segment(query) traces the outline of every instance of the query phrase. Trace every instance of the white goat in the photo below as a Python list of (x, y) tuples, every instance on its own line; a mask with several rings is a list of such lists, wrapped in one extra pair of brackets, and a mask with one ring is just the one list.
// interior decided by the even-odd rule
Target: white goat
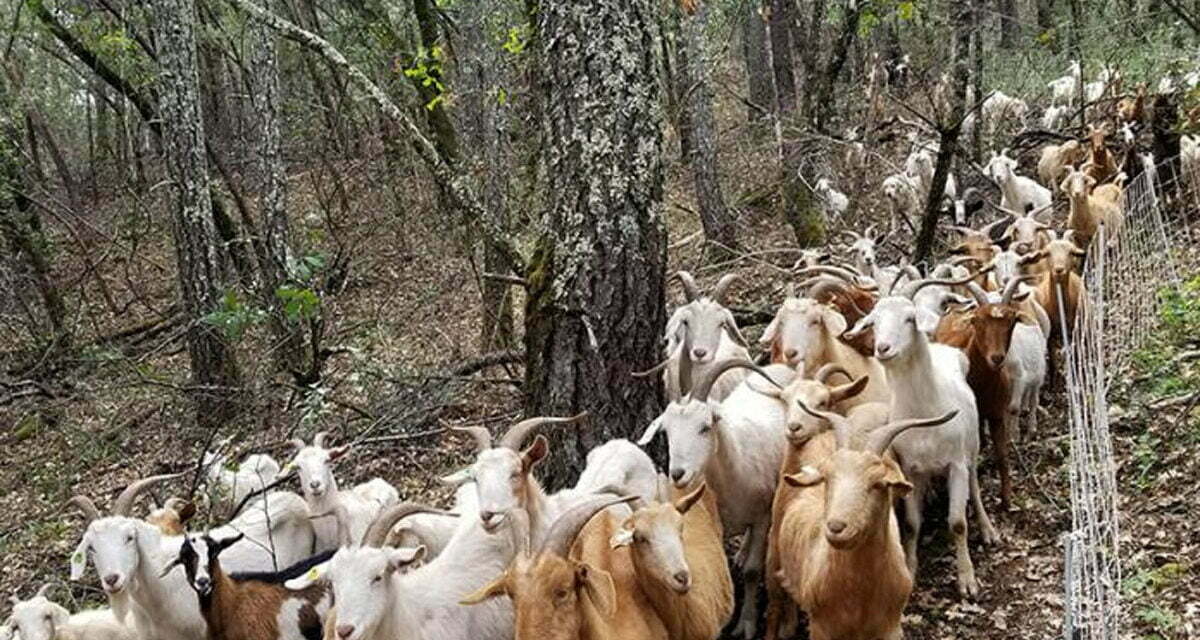
[(846, 212), (849, 206), (849, 200), (845, 194), (833, 188), (829, 180), (821, 177), (817, 182), (813, 189), (814, 193), (822, 203), (827, 217), (832, 218), (838, 218)]
[(133, 630), (120, 623), (109, 609), (88, 610), (72, 615), (63, 607), (49, 600), (46, 595), (51, 585), (47, 584), (41, 587), (33, 598), (23, 601), (14, 596), (10, 598), (12, 609), (10, 621), (11, 627), (24, 640), (137, 640)]
[(1049, 131), (1057, 131), (1065, 122), (1070, 113), (1071, 108), (1068, 106), (1050, 106), (1044, 111), (1041, 122), (1042, 128)]
[[(648, 426), (638, 443), (645, 447), (660, 430), (667, 432), (670, 476), (676, 488), (684, 488), (703, 477), (717, 496), (720, 513), (727, 537), (748, 532), (735, 559), (743, 568), (745, 598), (736, 634), (748, 639), (754, 636), (758, 618), (758, 598), (764, 564), (772, 501), (778, 472), (786, 450), (785, 414), (779, 402), (768, 393), (771, 386), (780, 387), (790, 383), (796, 372), (784, 365), (772, 365), (764, 369), (745, 361), (726, 361), (706, 373), (686, 395), (674, 401)], [(755, 370), (769, 381), (754, 376), (748, 377), (720, 404), (708, 397), (715, 380), (726, 370), (735, 367)]]
[(1024, 212), (1029, 207), (1036, 209), (1049, 206), (1053, 200), (1050, 190), (1038, 184), (1033, 179), (1016, 174), (1017, 160), (1007, 155), (1007, 149), (998, 154), (993, 154), (983, 172), (998, 185), (1002, 195), (1000, 207), (1015, 212)]
[[(334, 513), (336, 504), (344, 505), (349, 519), (350, 537), (355, 540), (360, 539), (371, 522), (382, 508), (395, 503), (398, 499), (397, 491), (380, 478), (359, 485), (350, 491), (340, 490), (331, 465), (352, 450), (349, 444), (330, 449), (325, 446), (328, 434), (322, 431), (316, 434), (312, 445), (307, 445), (300, 438), (294, 438), (291, 443), (297, 452), (287, 468), (288, 472), (297, 471), (306, 503), (313, 516), (328, 516)], [(337, 524), (332, 517), (318, 517), (313, 521), (317, 536), (317, 551), (331, 550), (339, 546)]]
[(968, 497), (972, 499), (985, 544), (997, 541), (997, 534), (984, 509), (979, 490), (977, 463), (979, 448), (979, 420), (974, 396), (965, 379), (967, 366), (966, 356), (959, 350), (930, 342), (927, 336), (935, 330), (939, 321), (938, 316), (914, 305), (910, 297), (918, 291), (922, 282), (907, 283), (901, 294), (880, 299), (872, 311), (848, 333), (854, 335), (873, 327), (875, 335), (875, 355), (886, 370), (892, 393), (890, 417), (892, 421), (958, 412), (954, 419), (941, 426), (905, 433), (894, 440), (893, 447), (913, 488), (912, 493), (904, 498), (905, 514), (910, 530), (905, 546), (906, 557), (914, 575), (917, 564), (916, 545), (920, 535), (925, 494), (934, 477), (946, 474), (948, 481), (949, 503), (948, 525), (955, 544), (959, 593), (966, 598), (978, 595), (979, 589), (968, 547), (966, 511)]
[(205, 453), (202, 464), (206, 467), (210, 487), (217, 495), (216, 503), (232, 507), (240, 504), (247, 495), (256, 491), (260, 491), (275, 481), (281, 468), (278, 462), (268, 454), (251, 454), (246, 456), (240, 464), (230, 465), (226, 455), (214, 451)]
[[(749, 358), (748, 346), (726, 304), (729, 288), (738, 277), (734, 274), (727, 274), (718, 281), (711, 296), (703, 295), (689, 271), (679, 271), (676, 275), (682, 284), (687, 302), (676, 309), (668, 320), (665, 331), (666, 359), (650, 370), (633, 374), (637, 377), (646, 377), (662, 370), (668, 401), (682, 396), (679, 386), (682, 345), (686, 338), (691, 340), (690, 356), (693, 375), (698, 376), (727, 360)], [(744, 377), (743, 372), (733, 372), (718, 382), (713, 391), (716, 400), (728, 396)]]
[(1068, 67), (1068, 74), (1051, 81), (1047, 86), (1051, 89), (1052, 95), (1052, 104), (1055, 105), (1065, 101), (1067, 107), (1073, 104), (1073, 99), (1075, 95), (1081, 74), (1081, 67), (1078, 61), (1072, 60)]
[(1011, 119), (1019, 123), (1023, 121), (1028, 111), (1028, 106), (1025, 101), (1007, 95), (1000, 91), (996, 91), (987, 97), (982, 103), (980, 112), (989, 140), (995, 140), (996, 131), (1002, 121)]
[[(906, 159), (905, 168), (905, 174), (914, 181), (917, 186), (920, 198), (927, 198), (932, 186), (935, 169), (935, 155), (925, 149), (919, 148), (913, 150)], [(957, 196), (957, 185), (953, 173), (948, 173), (944, 187), (944, 196), (953, 199)]]

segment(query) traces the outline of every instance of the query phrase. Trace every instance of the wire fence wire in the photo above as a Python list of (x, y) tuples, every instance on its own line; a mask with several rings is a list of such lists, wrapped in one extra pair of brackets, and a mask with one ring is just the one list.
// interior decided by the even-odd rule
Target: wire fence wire
[[(1070, 429), (1070, 478), (1073, 527), (1065, 539), (1065, 613), (1064, 636), (1067, 640), (1118, 640), (1121, 619), (1118, 487), (1109, 426), (1107, 395), (1113, 381), (1126, 372), (1130, 358), (1157, 324), (1160, 289), (1179, 283), (1174, 237), (1165, 222), (1167, 203), (1157, 177), (1165, 166), (1150, 167), (1125, 187), (1123, 204), (1125, 215), (1123, 226), (1111, 233), (1102, 226), (1088, 249), (1082, 279), (1085, 290), (1073, 327), (1064, 337), (1065, 371)], [(1197, 190), (1180, 189), (1171, 199), (1170, 206), (1186, 210), (1196, 207)]]

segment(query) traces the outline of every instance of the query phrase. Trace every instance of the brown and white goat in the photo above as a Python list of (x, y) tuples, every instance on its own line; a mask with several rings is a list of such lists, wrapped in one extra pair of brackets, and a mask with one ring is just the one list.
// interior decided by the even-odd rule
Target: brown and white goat
[(502, 595), (511, 598), (515, 612), (515, 640), (667, 640), (666, 626), (653, 608), (637, 577), (632, 550), (627, 547), (611, 548), (610, 539), (618, 532), (620, 520), (604, 509), (632, 498), (596, 496), (584, 500), (566, 511), (554, 522), (543, 543), (535, 553), (527, 550), (518, 554), (505, 572), (461, 601), (465, 605), (478, 604)]
[(186, 532), (186, 524), (195, 514), (196, 510), (193, 503), (179, 498), (169, 498), (162, 507), (156, 507), (143, 520), (159, 529), (165, 536), (183, 536)]
[(934, 334), (934, 341), (963, 350), (968, 357), (969, 365), (966, 379), (976, 398), (981, 425), (987, 424), (994, 450), (1001, 483), (1001, 506), (1006, 510), (1011, 503), (1011, 474), (1009, 456), (1010, 433), (1018, 427), (1021, 404), (1013, 401), (1014, 388), (1008, 370), (1003, 366), (1009, 351), (1013, 333), (1018, 321), (1032, 319), (1022, 317), (1025, 313), (1016, 305), (1030, 295), (1028, 291), (1018, 299), (1016, 293), (1021, 283), (1021, 279), (1013, 279), (1006, 285), (1000, 304), (991, 304), (982, 290), (971, 290), (978, 306), (971, 310), (951, 312), (943, 316)]
[(706, 483), (702, 483), (688, 493), (674, 488), (671, 500), (649, 504), (633, 502), (634, 513), (625, 519), (611, 540), (613, 548), (627, 546), (632, 549), (635, 569), (642, 589), (665, 626), (670, 640), (715, 640), (734, 612), (734, 590), (723, 546), (723, 532), (715, 493), (706, 490)]
[(804, 446), (814, 450), (798, 472), (782, 476), (782, 482), (797, 489), (777, 525), (781, 586), (808, 616), (810, 637), (814, 640), (901, 638), (901, 615), (912, 589), (913, 577), (908, 567), (893, 506), (895, 499), (908, 493), (913, 488), (888, 450), (893, 438), (912, 428), (942, 425), (957, 416), (956, 409), (936, 418), (899, 420), (865, 433), (854, 429), (849, 420), (837, 414), (813, 410), (813, 414), (827, 420), (834, 428)]
[[(845, 268), (833, 267), (824, 265), (819, 268), (801, 270), (797, 275), (804, 275), (818, 273), (823, 275), (807, 280), (800, 284), (800, 289), (807, 289), (807, 296), (822, 304), (832, 305), (845, 318), (847, 325), (851, 326), (870, 312), (878, 298), (876, 285), (868, 284), (859, 275)], [(868, 331), (852, 340), (846, 340), (839, 336), (840, 340), (865, 357), (872, 356), (874, 347), (873, 333)], [(772, 362), (784, 362), (783, 349), (776, 355), (776, 345), (772, 344)], [(790, 289), (787, 297), (793, 297)]]
[[(951, 226), (947, 228), (962, 234), (962, 238), (959, 243), (950, 248), (949, 253), (957, 255), (971, 257), (981, 265), (986, 265), (995, 257), (997, 250), (992, 239), (992, 233), (999, 227), (1007, 223), (1009, 218), (1003, 217), (988, 224), (977, 230), (967, 227)], [(996, 289), (995, 283), (987, 276), (986, 272), (980, 272), (973, 280), (987, 291)]]
[(219, 554), (242, 539), (244, 533), (217, 541), (208, 535), (184, 537), (178, 556), (163, 570), (163, 576), (180, 566), (184, 568), (189, 584), (197, 596), (201, 613), (207, 625), (209, 640), (302, 640), (321, 637), (322, 620), (332, 604), (332, 594), (326, 582), (315, 582), (300, 590), (288, 590), (283, 582), (303, 575), (332, 557), (335, 551), (327, 551), (280, 572), (264, 573), (227, 574), (221, 567)]

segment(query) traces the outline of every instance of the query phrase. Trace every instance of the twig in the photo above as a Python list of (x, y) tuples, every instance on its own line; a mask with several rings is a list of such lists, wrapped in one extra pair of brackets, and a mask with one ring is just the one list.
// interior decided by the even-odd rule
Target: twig
[(503, 282), (524, 288), (528, 288), (529, 284), (527, 280), (518, 276), (498, 273), (484, 272), (481, 277), (488, 280)]

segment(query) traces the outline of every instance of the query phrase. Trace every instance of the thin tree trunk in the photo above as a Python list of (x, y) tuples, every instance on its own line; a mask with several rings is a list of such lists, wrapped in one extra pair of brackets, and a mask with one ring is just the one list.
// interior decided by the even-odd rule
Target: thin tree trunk
[(72, 208), (78, 213), (82, 213), (81, 201), (77, 183), (64, 153), (54, 133), (49, 126), (43, 114), (30, 104), (28, 112), (33, 124), (48, 150), (52, 162), (62, 182)]
[(996, 9), (1000, 24), (1000, 37), (999, 46), (1004, 49), (1011, 49), (1016, 48), (1019, 31), (1019, 17), (1017, 4), (1015, 0), (997, 0)]
[(850, 46), (857, 34), (863, 3), (853, 0), (849, 0), (843, 8), (843, 21), (828, 64), (825, 70), (818, 88), (815, 100), (816, 115), (815, 122), (818, 131), (824, 131), (826, 123), (835, 108), (834, 91), (835, 85), (848, 56)]
[(748, 108), (747, 119), (753, 121), (760, 119), (772, 110), (773, 95), (767, 55), (766, 27), (759, 11), (758, 2), (748, 2), (743, 10), (742, 42), (744, 65), (748, 83), (748, 99), (751, 104)]
[(979, 0), (947, 0), (954, 24), (954, 45), (952, 51), (952, 95), (949, 112), (939, 126), (939, 151), (927, 201), (912, 258), (912, 263), (920, 264), (926, 261), (931, 254), (939, 217), (942, 210), (942, 200), (965, 113), (966, 94), (970, 78), (970, 52), (971, 32), (979, 27), (976, 14)]
[(190, 359), (193, 384), (197, 389), (192, 395), (201, 428), (215, 429), (226, 425), (236, 414), (233, 394), (241, 382), (234, 353), (216, 327), (204, 320), (207, 315), (221, 309), (223, 295), (230, 283), (223, 267), (218, 234), (214, 224), (204, 145), (204, 125), (200, 110), (200, 91), (195, 33), (196, 19), (194, 0), (155, 0), (155, 24), (159, 31), (157, 42), (160, 62), (160, 87), (163, 138), (168, 170), (173, 182), (176, 199), (171, 216), (183, 310), (190, 324), (186, 336), (186, 344)]
[[(690, 72), (693, 63), (689, 60), (690, 52), (686, 42), (681, 41), (686, 37), (683, 31), (682, 22), (680, 22), (674, 36), (675, 47), (669, 50), (674, 53), (674, 65), (670, 76), (672, 85), (670, 90), (674, 97), (672, 101), (675, 107), (673, 115), (679, 140), (681, 162), (686, 164), (692, 161), (696, 145), (694, 127), (688, 112), (692, 98), (690, 94), (696, 90)], [(686, 18), (680, 15), (680, 21)]]
[(22, 158), (19, 144), (24, 135), (22, 121), (29, 122), (14, 106), (14, 97), (7, 78), (0, 73), (0, 233), (15, 254), (23, 258), (27, 264), (42, 302), (51, 331), (50, 342), (54, 351), (63, 351), (70, 348), (72, 340), (67, 324), (67, 312), (61, 295), (53, 278), (49, 261), (44, 249), (49, 245), (28, 199), (23, 193)]
[(771, 48), (771, 55), (778, 113), (782, 115), (794, 111), (797, 105), (796, 94), (796, 85), (792, 55), (791, 30), (790, 25), (794, 20), (795, 0), (772, 0), (770, 16), (767, 27), (767, 32)]
[[(1055, 0), (1035, 0), (1036, 21), (1040, 32), (1045, 33), (1054, 28), (1054, 8)], [(1057, 47), (1057, 38), (1051, 41), (1052, 46)]]
[(680, 48), (681, 53), (686, 52), (687, 67), (682, 70), (691, 89), (686, 96), (683, 120), (687, 121), (693, 136), (693, 152), (689, 162), (693, 178), (694, 191), (706, 240), (706, 258), (711, 264), (728, 259), (738, 247), (735, 222), (724, 198), (719, 179), (717, 134), (713, 114), (713, 95), (709, 80), (705, 43), (705, 35), (708, 22), (709, 2), (700, 3), (695, 15), (682, 17), (681, 29), (682, 41)]
[(542, 464), (552, 485), (566, 485), (583, 467), (588, 449), (612, 437), (627, 437), (645, 427), (660, 411), (660, 392), (652, 385), (630, 384), (630, 373), (653, 364), (665, 318), (664, 303), (666, 236), (663, 221), (663, 174), (658, 96), (659, 85), (654, 62), (654, 5), (651, 0), (586, 0), (543, 0), (540, 9), (540, 88), (544, 93), (544, 128), (548, 187), (543, 236), (528, 271), (529, 291), (526, 309), (526, 408), (528, 414), (569, 415), (585, 409), (591, 413), (589, 428), (558, 430), (551, 438), (564, 444)]
[(972, 145), (974, 161), (980, 165), (983, 161), (983, 147), (982, 143), (983, 127), (979, 125), (982, 121), (983, 73), (984, 73), (983, 56), (984, 41), (982, 29), (977, 27), (972, 30), (972, 92), (973, 97), (972, 112), (974, 121), (977, 125), (972, 128)]

